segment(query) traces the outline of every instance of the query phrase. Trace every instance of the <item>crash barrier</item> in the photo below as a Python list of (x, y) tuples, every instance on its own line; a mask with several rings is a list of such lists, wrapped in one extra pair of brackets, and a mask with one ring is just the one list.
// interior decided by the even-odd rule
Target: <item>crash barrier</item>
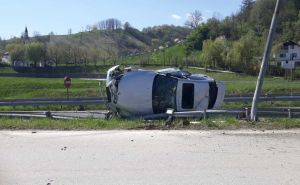
[[(297, 96), (292, 95), (294, 96), (261, 96), (259, 99), (259, 101), (299, 101), (300, 99), (300, 95), (295, 95)], [(253, 98), (254, 97), (225, 97), (224, 100), (224, 102), (252, 102)]]
[[(0, 116), (19, 117), (45, 118), (60, 119), (71, 119), (84, 118), (105, 119), (109, 119), (109, 111), (105, 110), (101, 111), (0, 111)], [(236, 109), (209, 110), (198, 111), (180, 112), (174, 112), (174, 110), (170, 109), (164, 114), (158, 114), (142, 117), (146, 120), (161, 119), (166, 119), (166, 123), (171, 123), (174, 118), (195, 118), (206, 119), (211, 116), (224, 115), (224, 114), (234, 116), (241, 119), (250, 120), (250, 112), (251, 108), (247, 107), (246, 108)], [(277, 116), (290, 118), (294, 118), (300, 117), (300, 108), (262, 108), (258, 110), (259, 116)]]
[(109, 112), (104, 110), (102, 111), (0, 111), (0, 116), (19, 117), (25, 117), (40, 118), (44, 118), (63, 119), (67, 119), (86, 118), (105, 119), (108, 113)]
[[(37, 98), (15, 99), (0, 99), (0, 106), (37, 106), (58, 105), (80, 105), (103, 104), (107, 103), (107, 98), (105, 97), (93, 97), (91, 98), (72, 98), (68, 99), (64, 98)], [(260, 101), (299, 101), (300, 99), (300, 95), (296, 95), (298, 96), (266, 96), (260, 97)], [(253, 98), (251, 97), (233, 97), (229, 96), (224, 98), (224, 102), (251, 102)]]
[(57, 105), (88, 105), (95, 104), (93, 105), (101, 104), (105, 104), (107, 101), (107, 99), (103, 97), (99, 97), (101, 98), (68, 98), (70, 99), (62, 98), (51, 99), (47, 98), (25, 99), (4, 99), (0, 100), (0, 106), (38, 106)]
[[(0, 77), (21, 77), (38, 78), (64, 78), (66, 75), (65, 73), (0, 73)], [(106, 78), (106, 74), (83, 74), (75, 73), (71, 73), (67, 75), (72, 78), (83, 78), (98, 79), (102, 79)]]
[[(201, 118), (205, 119), (211, 115), (225, 115), (223, 114), (229, 115), (233, 115), (239, 118), (243, 118), (247, 120), (251, 119), (250, 118), (250, 112), (251, 108), (245, 107), (247, 108), (237, 109), (233, 109), (213, 110), (193, 111), (181, 112), (175, 112), (171, 109), (167, 110), (166, 114), (168, 117), (167, 122), (172, 120), (172, 118)], [(258, 112), (260, 116), (275, 116), (273, 115), (280, 116), (285, 116), (289, 118), (295, 117), (299, 117), (300, 115), (300, 108), (262, 108), (264, 109), (259, 109)]]
[[(261, 97), (270, 97), (285, 96), (300, 96), (300, 94), (296, 93), (286, 94), (288, 93), (282, 94), (274, 94), (264, 93), (266, 94), (261, 94)], [(228, 97), (253, 97), (254, 95), (255, 94), (247, 93), (245, 94), (230, 94), (226, 95), (226, 99)]]

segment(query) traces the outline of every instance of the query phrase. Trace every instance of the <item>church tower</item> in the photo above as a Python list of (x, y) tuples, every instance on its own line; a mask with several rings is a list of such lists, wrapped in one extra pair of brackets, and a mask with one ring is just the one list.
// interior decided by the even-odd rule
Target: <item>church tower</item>
[(29, 39), (27, 26), (26, 25), (24, 35), (24, 39), (25, 41)]

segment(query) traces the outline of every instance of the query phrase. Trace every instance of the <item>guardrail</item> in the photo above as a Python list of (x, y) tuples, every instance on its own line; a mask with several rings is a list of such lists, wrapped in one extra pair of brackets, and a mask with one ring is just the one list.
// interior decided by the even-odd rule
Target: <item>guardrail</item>
[[(106, 119), (109, 112), (105, 110), (100, 111), (98, 110), (96, 111), (0, 111), (0, 116), (19, 117), (45, 118), (62, 119), (68, 119), (87, 118), (102, 119)], [(250, 108), (246, 108), (234, 109), (210, 110), (196, 111), (178, 112), (174, 112), (174, 110), (170, 109), (166, 113), (149, 115), (142, 117), (146, 120), (161, 119), (166, 119), (166, 124), (171, 123), (174, 117), (181, 118), (201, 118), (205, 119), (211, 116), (222, 115), (229, 115), (244, 119), (249, 120)], [(258, 110), (260, 116), (274, 116), (286, 117), (290, 118), (295, 117), (295, 118), (300, 117), (300, 107), (298, 108), (262, 108)]]
[(64, 73), (0, 73), (0, 77), (20, 77), (37, 78), (63, 78), (67, 75), (71, 77), (72, 78), (93, 78), (97, 79), (106, 78), (106, 74), (88, 74), (72, 73), (68, 74)]
[(107, 101), (107, 99), (103, 97), (99, 97), (101, 98), (73, 98), (69, 99), (63, 98), (49, 99), (45, 98), (29, 99), (4, 99), (0, 100), (0, 106), (38, 106), (57, 105), (80, 105), (105, 104)]
[[(0, 99), (0, 106), (38, 106), (57, 105), (92, 105), (92, 104), (96, 105), (103, 104), (107, 103), (107, 98), (105, 97), (93, 97), (91, 98), (72, 98), (68, 99), (64, 98), (36, 98), (14, 99)], [(300, 95), (296, 95), (298, 96), (266, 96), (260, 97), (260, 101), (300, 101)], [(232, 97), (228, 96), (230, 97), (225, 97), (224, 102), (250, 102), (252, 101), (252, 97)]]
[(43, 118), (64, 119), (84, 118), (88, 118), (105, 119), (108, 112), (109, 111), (101, 111), (0, 111), (0, 116), (19, 117), (24, 117)]
[[(179, 118), (201, 118), (205, 119), (211, 115), (221, 115), (226, 114), (233, 115), (240, 118), (244, 118), (248, 120), (249, 120), (250, 116), (250, 110), (249, 108), (246, 108), (242, 109), (233, 109), (213, 110), (194, 111), (180, 112), (174, 112), (174, 110), (170, 109), (168, 109), (165, 115), (167, 115), (168, 116), (167, 123), (172, 121), (172, 118), (176, 117)], [(300, 108), (294, 108), (296, 109), (290, 108), (283, 108), (279, 109), (275, 108), (269, 108), (267, 109), (259, 109), (258, 112), (260, 116), (275, 116), (273, 115), (280, 116), (285, 116), (289, 118), (295, 117), (299, 117), (300, 115)]]
[[(299, 95), (297, 96), (263, 96), (259, 98), (259, 101), (298, 101), (300, 100), (300, 96)], [(252, 102), (253, 98), (254, 97), (225, 97), (224, 100), (224, 102)]]

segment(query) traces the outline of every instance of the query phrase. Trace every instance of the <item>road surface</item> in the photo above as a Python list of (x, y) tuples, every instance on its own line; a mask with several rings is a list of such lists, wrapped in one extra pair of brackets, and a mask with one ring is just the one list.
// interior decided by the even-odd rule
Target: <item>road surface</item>
[(240, 131), (35, 131), (0, 131), (0, 185), (65, 185), (128, 184), (241, 184), (283, 184), (292, 185), (300, 184), (300, 130), (278, 131), (251, 131), (244, 130)]

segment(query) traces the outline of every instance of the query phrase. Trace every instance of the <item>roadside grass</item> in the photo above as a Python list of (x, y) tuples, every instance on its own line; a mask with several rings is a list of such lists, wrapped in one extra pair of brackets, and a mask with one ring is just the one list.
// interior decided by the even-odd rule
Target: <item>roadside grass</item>
[[(82, 106), (64, 105), (61, 106), (57, 105), (50, 105), (46, 106), (14, 106), (16, 107), (8, 106), (0, 106), (0, 111), (77, 111), (82, 110)], [(83, 106), (84, 110), (105, 110), (107, 109), (106, 105), (102, 104), (98, 105), (87, 105)]]
[(266, 129), (267, 128), (271, 128), (286, 129), (296, 128), (300, 128), (300, 119), (296, 119), (280, 118), (269, 118), (265, 124)]
[(0, 67), (0, 73), (17, 73), (17, 71), (16, 71), (11, 67)]
[[(66, 89), (63, 83), (63, 79), (54, 78), (29, 78), (7, 77), (0, 77), (0, 98), (4, 99), (5, 98), (66, 98), (67, 94), (66, 93)], [(70, 98), (81, 97), (99, 97), (99, 82), (94, 80), (72, 79), (72, 85), (69, 90)]]
[(300, 118), (287, 119), (289, 118), (262, 118), (260, 122), (254, 123), (242, 120), (239, 120), (233, 117), (225, 116), (218, 116), (220, 117), (215, 117), (204, 120), (189, 120), (177, 119), (169, 126), (165, 125), (164, 120), (149, 121), (139, 120), (135, 120), (121, 119), (115, 118), (110, 120), (94, 119), (81, 119), (65, 120), (61, 120), (42, 118), (20, 118), (0, 117), (0, 130), (225, 130), (248, 129), (258, 129), (262, 130), (281, 129), (285, 129), (300, 128)]
[(143, 126), (143, 122), (139, 120), (127, 120), (113, 119), (109, 120), (99, 119), (82, 119), (62, 120), (42, 118), (18, 118), (0, 117), (0, 129), (18, 130), (29, 129), (55, 130), (101, 130), (124, 129), (128, 129), (137, 128)]
[[(0, 98), (62, 98), (66, 97), (66, 90), (63, 85), (63, 79), (54, 78), (27, 78), (5, 77), (0, 77)], [(226, 94), (234, 94), (238, 95), (243, 94), (250, 94), (254, 92), (256, 84), (256, 78), (252, 76), (238, 75), (234, 74), (214, 73), (208, 73), (206, 74), (218, 80), (224, 81), (226, 90)], [(293, 94), (300, 93), (300, 80), (289, 82), (281, 78), (273, 78), (267, 77), (263, 86), (262, 94)], [(99, 82), (96, 80), (72, 79), (72, 86), (70, 89), (70, 97), (99, 97)], [(106, 88), (103, 82), (103, 90)]]
[[(262, 92), (262, 94), (295, 94), (300, 93), (300, 81), (296, 82), (292, 82), (273, 80), (275, 81), (270, 80), (266, 80), (263, 85)], [(235, 94), (239, 95), (240, 94), (253, 94), (255, 90), (256, 85), (256, 81), (249, 81), (245, 82), (241, 81), (242, 82), (237, 81), (227, 82), (225, 81), (226, 94)]]

